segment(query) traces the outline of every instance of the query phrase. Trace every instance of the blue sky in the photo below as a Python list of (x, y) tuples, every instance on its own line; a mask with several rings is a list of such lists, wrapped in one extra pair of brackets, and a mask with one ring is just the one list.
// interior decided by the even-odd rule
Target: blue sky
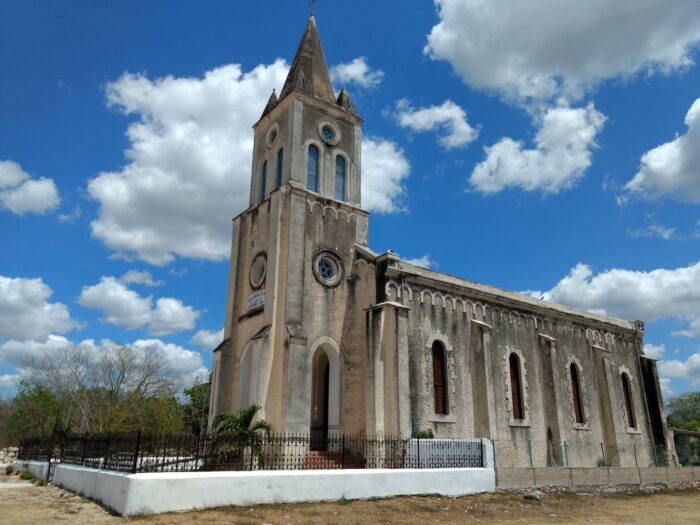
[[(372, 211), (369, 245), (377, 251), (390, 249), (440, 271), (627, 319), (645, 319), (647, 351), (658, 359), (664, 392), (677, 394), (700, 387), (700, 89), (700, 7), (695, 0), (620, 2), (616, 1), (494, 0), (483, 6), (475, 0), (381, 2), (360, 0), (350, 3), (316, 2), (317, 21), (336, 90), (346, 86), (365, 121), (363, 151), (363, 204)], [(274, 86), (279, 91), (309, 14), (308, 2), (0, 1), (0, 344), (0, 393), (11, 395), (22, 375), (22, 361), (73, 343), (98, 351), (110, 342), (157, 346), (185, 383), (208, 368), (224, 317), (231, 219), (247, 205), (253, 126)]]

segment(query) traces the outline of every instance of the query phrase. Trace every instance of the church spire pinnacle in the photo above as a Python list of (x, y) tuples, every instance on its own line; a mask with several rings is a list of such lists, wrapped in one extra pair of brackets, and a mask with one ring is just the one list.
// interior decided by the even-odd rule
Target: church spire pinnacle
[(279, 98), (281, 100), (294, 90), (298, 90), (331, 103), (336, 103), (334, 92), (322, 47), (314, 15), (312, 12), (306, 27)]

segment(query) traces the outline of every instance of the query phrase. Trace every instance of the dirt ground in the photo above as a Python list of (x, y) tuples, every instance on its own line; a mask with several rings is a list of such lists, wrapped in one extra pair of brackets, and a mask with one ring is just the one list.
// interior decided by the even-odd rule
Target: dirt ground
[(454, 524), (486, 524), (515, 523), (538, 524), (566, 523), (573, 524), (683, 524), (700, 523), (700, 488), (645, 494), (549, 493), (540, 501), (524, 500), (521, 495), (505, 493), (485, 494), (456, 498), (430, 496), (393, 498), (384, 500), (354, 501), (341, 501), (328, 503), (263, 505), (252, 507), (231, 507), (147, 517), (123, 518), (114, 515), (97, 504), (54, 486), (37, 486), (22, 481), (16, 476), (0, 476), (0, 522), (16, 525), (66, 523), (75, 524), (132, 523), (181, 524), (195, 523), (260, 525), (265, 524), (356, 524), (360, 525), (391, 524), (423, 525), (427, 523)]

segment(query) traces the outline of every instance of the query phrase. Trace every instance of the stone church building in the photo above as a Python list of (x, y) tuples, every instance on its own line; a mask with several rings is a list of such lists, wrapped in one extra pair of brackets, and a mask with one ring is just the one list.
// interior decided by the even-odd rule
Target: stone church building
[(654, 464), (655, 446), (669, 446), (655, 361), (642, 355), (644, 324), (597, 315), (408, 264), (392, 251), (377, 253), (367, 246), (369, 213), (361, 207), (361, 138), (363, 121), (344, 88), (335, 96), (315, 21), (312, 14), (279, 97), (273, 92), (254, 130), (254, 145), (249, 208), (234, 219), (224, 341), (214, 350), (210, 423), (215, 415), (257, 403), (275, 431), (326, 436), (333, 433), (405, 436), (430, 429), (436, 437), (482, 437), (494, 440), (498, 464), (595, 466), (602, 461), (615, 467)]

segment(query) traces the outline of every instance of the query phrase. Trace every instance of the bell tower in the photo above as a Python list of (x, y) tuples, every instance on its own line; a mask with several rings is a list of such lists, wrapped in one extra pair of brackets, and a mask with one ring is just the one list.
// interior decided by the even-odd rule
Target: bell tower
[(364, 309), (370, 301), (358, 300), (353, 274), (357, 245), (366, 247), (368, 213), (361, 209), (361, 120), (345, 88), (335, 96), (314, 16), (310, 16), (280, 95), (274, 91), (255, 126), (249, 208), (234, 219), (224, 340), (214, 352), (210, 425), (217, 413), (231, 412), (254, 403), (262, 407), (261, 414), (279, 432), (329, 433), (341, 431), (361, 432), (364, 421), (362, 413), (353, 418), (343, 416), (342, 404), (363, 402), (343, 393), (344, 384), (353, 374), (347, 370), (352, 355), (364, 353), (364, 342), (358, 338), (358, 330), (364, 330)]

